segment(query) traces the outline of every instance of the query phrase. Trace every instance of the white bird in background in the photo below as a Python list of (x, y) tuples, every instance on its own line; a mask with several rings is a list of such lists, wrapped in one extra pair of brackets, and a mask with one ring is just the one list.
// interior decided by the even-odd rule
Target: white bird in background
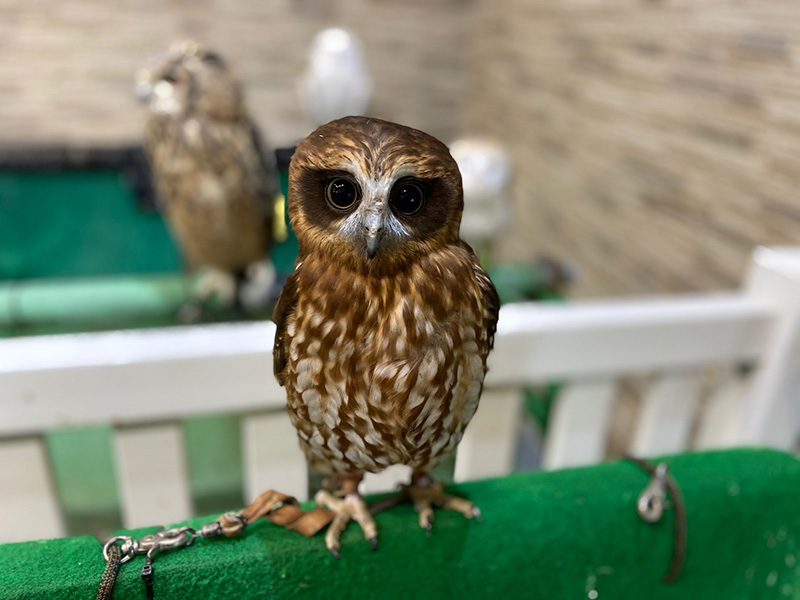
[(311, 119), (318, 125), (346, 116), (365, 114), (370, 102), (373, 88), (372, 80), (367, 69), (362, 44), (356, 36), (347, 30), (339, 28), (331, 28), (322, 31), (315, 36), (311, 44), (307, 67), (298, 82), (297, 89), (300, 100)]
[(458, 166), (462, 176), (464, 199), (464, 209), (461, 226), (461, 237), (477, 250), (492, 244), (501, 231), (507, 227), (509, 220), (509, 193), (511, 177), (511, 162), (507, 153), (501, 145), (493, 141), (479, 138), (463, 138), (452, 143), (449, 149)]

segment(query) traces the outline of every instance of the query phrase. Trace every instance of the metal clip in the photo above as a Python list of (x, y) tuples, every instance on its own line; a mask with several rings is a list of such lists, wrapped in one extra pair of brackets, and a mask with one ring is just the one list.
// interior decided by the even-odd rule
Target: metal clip
[[(220, 523), (213, 522), (205, 525), (199, 531), (187, 526), (165, 529), (161, 528), (153, 534), (148, 534), (139, 539), (124, 535), (115, 536), (109, 539), (103, 546), (103, 556), (107, 564), (100, 587), (97, 598), (106, 598), (110, 595), (120, 565), (129, 561), (136, 555), (146, 555), (146, 560), (141, 572), (141, 578), (145, 585), (146, 596), (148, 600), (153, 600), (154, 594), (153, 587), (154, 575), (153, 560), (160, 552), (192, 545), (196, 538), (201, 537), (207, 539), (221, 535), (223, 531)], [(119, 549), (120, 555), (119, 562), (112, 561), (111, 549), (116, 544), (121, 542)]]
[(208, 523), (202, 526), (198, 533), (202, 537), (205, 539), (208, 539), (222, 535), (223, 533), (221, 524), (215, 521), (214, 522)]
[(119, 542), (123, 542), (120, 547), (120, 564), (124, 564), (133, 558), (134, 554), (134, 544), (135, 540), (129, 536), (116, 536), (109, 539), (103, 546), (103, 557), (107, 563), (110, 559), (110, 554), (109, 554), (111, 546)]
[(667, 463), (661, 462), (656, 467), (647, 486), (640, 494), (637, 501), (637, 511), (639, 515), (644, 521), (652, 523), (657, 522), (661, 519), (665, 508), (665, 499), (667, 491), (667, 474), (668, 468)]
[(194, 540), (195, 530), (185, 525), (184, 527), (160, 530), (155, 533), (144, 536), (140, 541), (141, 553), (146, 553), (148, 559), (152, 560), (160, 552), (191, 545)]
[(196, 537), (196, 531), (189, 526), (160, 530), (155, 533), (146, 535), (139, 540), (135, 539), (130, 536), (115, 536), (108, 540), (103, 548), (103, 557), (108, 563), (110, 546), (121, 541), (120, 551), (121, 557), (120, 564), (126, 563), (136, 555), (146, 554), (147, 558), (151, 560), (160, 552), (191, 545)]

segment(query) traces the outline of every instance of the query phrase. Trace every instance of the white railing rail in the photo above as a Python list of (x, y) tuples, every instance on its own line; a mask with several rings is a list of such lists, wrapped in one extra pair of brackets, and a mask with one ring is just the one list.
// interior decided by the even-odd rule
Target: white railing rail
[[(114, 424), (124, 427), (217, 412), (242, 413), (284, 407), (286, 393), (273, 378), (271, 349), (275, 328), (271, 322), (227, 324), (8, 339), (0, 342), (0, 375), (3, 409), (0, 431), (2, 437), (35, 434), (60, 427)], [(577, 380), (613, 377), (650, 370), (680, 370), (711, 362), (755, 359), (761, 354), (772, 309), (768, 303), (740, 294), (561, 304), (508, 304), (501, 311), (495, 350), (490, 357), (487, 387), (518, 387), (558, 379)]]
[[(657, 374), (646, 396), (630, 451), (643, 455), (686, 449), (700, 394), (703, 367), (722, 366), (725, 376), (710, 401), (696, 439), (701, 447), (727, 446), (744, 441), (789, 448), (798, 435), (797, 394), (800, 365), (800, 251), (757, 249), (746, 288), (739, 293), (600, 302), (503, 306), (482, 404), (457, 453), (455, 475), (457, 481), (503, 475), (512, 470), (524, 385), (564, 380), (545, 439), (544, 466), (551, 468), (602, 461), (618, 379), (623, 376), (643, 372)], [(64, 527), (51, 482), (41, 435), (55, 428), (113, 424), (124, 525), (131, 527), (173, 522), (186, 518), (191, 510), (180, 420), (190, 416), (218, 413), (241, 414), (246, 499), (272, 487), (307, 498), (307, 470), (285, 411), (285, 395), (272, 376), (271, 348), (274, 331), (273, 323), (249, 323), (0, 340), (0, 541), (62, 535)], [(366, 490), (388, 489), (408, 473), (401, 467), (367, 479)], [(752, 377), (738, 377), (736, 368), (744, 362), (759, 365)]]

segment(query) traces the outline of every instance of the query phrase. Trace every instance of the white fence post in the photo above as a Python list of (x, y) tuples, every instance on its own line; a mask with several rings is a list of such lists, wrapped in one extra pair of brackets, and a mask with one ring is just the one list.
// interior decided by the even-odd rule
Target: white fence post
[(503, 476), (507, 475), (513, 471), (519, 437), (523, 400), (523, 391), (519, 388), (507, 388), (493, 389), (489, 388), (484, 390), (478, 409), (467, 429), (462, 440), (457, 449), (454, 476), (456, 482)]
[(745, 400), (744, 408), (738, 429), (738, 439), (743, 442), (762, 444), (790, 450), (796, 442), (800, 426), (800, 248), (761, 248), (755, 250), (746, 284), (746, 291), (751, 297), (768, 302), (774, 307), (775, 318), (750, 391)]
[(54, 486), (51, 478), (44, 441), (39, 435), (34, 437), (8, 440), (0, 442), (0, 543), (17, 542), (34, 539), (62, 537), (66, 533)]
[(699, 449), (713, 449), (729, 447), (736, 444), (737, 428), (741, 418), (745, 396), (751, 388), (753, 375), (747, 366), (737, 365), (725, 366), (723, 371), (718, 378), (715, 388), (707, 402), (695, 441), (695, 447)]
[(633, 455), (644, 457), (677, 452), (687, 447), (692, 426), (696, 416), (702, 382), (702, 372), (697, 369), (670, 372), (660, 375), (643, 399), (642, 412), (630, 450)]
[(617, 384), (614, 379), (608, 378), (569, 383), (561, 391), (555, 401), (546, 433), (543, 458), (543, 467), (548, 470), (592, 464), (601, 461), (604, 457), (610, 416), (614, 401)]
[(117, 477), (121, 496), (123, 523), (126, 528), (146, 527), (156, 524), (166, 525), (192, 517), (192, 505), (189, 487), (182, 428), (179, 423), (165, 423), (154, 425), (119, 428), (115, 430), (115, 446), (117, 462)]
[(309, 498), (308, 479), (308, 469), (305, 457), (299, 445), (297, 435), (287, 412), (283, 411), (249, 415), (242, 418), (242, 439), (245, 482), (244, 499), (248, 504), (262, 493), (270, 489), (275, 489), (304, 501)]

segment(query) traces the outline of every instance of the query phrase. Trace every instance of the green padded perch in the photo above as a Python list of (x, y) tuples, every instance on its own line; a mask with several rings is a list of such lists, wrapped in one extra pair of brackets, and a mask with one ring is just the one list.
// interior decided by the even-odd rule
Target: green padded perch
[[(800, 598), (800, 462), (791, 456), (772, 450), (743, 449), (729, 451), (679, 455), (668, 459), (672, 473), (682, 487), (688, 511), (688, 555), (682, 574), (672, 586), (661, 583), (670, 562), (672, 542), (672, 512), (657, 524), (642, 523), (635, 510), (636, 497), (649, 481), (647, 475), (628, 461), (557, 472), (518, 474), (502, 479), (459, 485), (457, 490), (473, 499), (483, 510), (484, 522), (467, 521), (457, 514), (437, 512), (432, 538), (425, 535), (410, 506), (398, 506), (376, 516), (381, 540), (374, 554), (355, 526), (344, 532), (341, 561), (331, 557), (320, 536), (309, 539), (266, 522), (254, 524), (238, 537), (197, 541), (195, 546), (161, 554), (155, 560), (155, 599), (342, 598), (417, 598), (670, 599), (683, 600)], [(7, 599), (93, 599), (104, 565), (98, 540), (87, 537), (0, 546), (0, 597)], [(137, 600), (145, 595), (139, 573), (145, 559), (141, 556), (122, 566), (113, 597)], [(207, 518), (188, 521), (195, 528), (211, 519)], [(136, 531), (138, 537), (153, 529)]]

